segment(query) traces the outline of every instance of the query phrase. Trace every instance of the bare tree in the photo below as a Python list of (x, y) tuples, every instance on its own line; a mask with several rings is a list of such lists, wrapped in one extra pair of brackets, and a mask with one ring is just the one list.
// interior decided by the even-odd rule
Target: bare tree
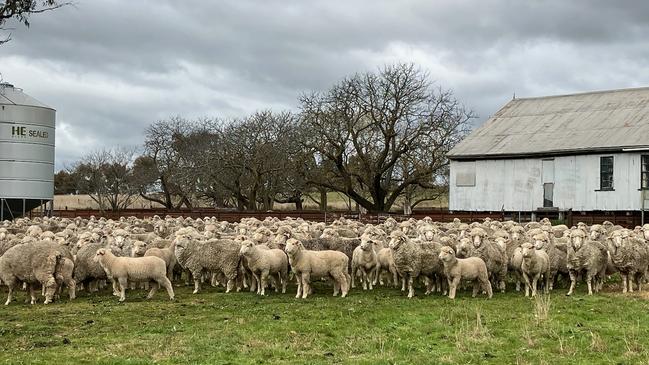
[(114, 211), (123, 210), (130, 206), (138, 191), (134, 179), (132, 166), (134, 155), (134, 148), (115, 148), (94, 151), (84, 156), (79, 163), (73, 167), (71, 173), (77, 176), (78, 190), (87, 192), (91, 198), (98, 204), (101, 212), (107, 209)]
[(317, 155), (324, 170), (319, 178), (309, 181), (319, 186), (345, 194), (369, 211), (378, 212), (390, 210), (398, 198), (403, 196), (408, 188), (414, 186), (424, 189), (438, 188), (437, 176), (443, 173), (448, 163), (445, 155), (468, 131), (468, 122), (474, 115), (453, 97), (452, 93), (434, 87), (428, 74), (411, 64), (398, 64), (385, 67), (378, 72), (358, 74), (343, 80), (324, 93), (314, 93), (301, 97), (301, 124), (303, 143)]
[[(4, 3), (0, 4), (0, 30), (6, 29), (4, 26), (9, 19), (14, 19), (28, 27), (30, 26), (29, 19), (31, 15), (45, 12), (73, 4), (70, 2), (66, 2), (55, 0), (5, 0)], [(11, 40), (11, 33), (6, 38), (0, 40), (0, 45), (1, 45)]]

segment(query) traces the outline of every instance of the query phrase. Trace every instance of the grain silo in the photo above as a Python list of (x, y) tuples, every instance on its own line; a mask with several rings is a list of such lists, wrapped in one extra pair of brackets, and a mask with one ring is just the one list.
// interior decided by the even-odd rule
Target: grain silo
[(6, 83), (0, 83), (0, 221), (19, 217), (39, 206), (52, 206), (54, 187), (55, 129), (55, 110), (47, 106), (26, 94), (20, 89)]

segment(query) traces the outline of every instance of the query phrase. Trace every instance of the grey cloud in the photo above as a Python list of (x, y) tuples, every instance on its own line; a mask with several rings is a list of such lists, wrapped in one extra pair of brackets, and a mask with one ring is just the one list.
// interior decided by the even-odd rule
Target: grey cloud
[(138, 144), (148, 123), (177, 114), (188, 117), (213, 116), (240, 116), (260, 108), (295, 108), (300, 92), (323, 89), (350, 73), (374, 69), (389, 62), (415, 62), (428, 70), (441, 87), (452, 89), (459, 98), (479, 114), (478, 125), (514, 95), (529, 96), (648, 85), (649, 37), (649, 2), (596, 0), (592, 1), (463, 1), (389, 1), (279, 1), (130, 1), (122, 0), (104, 1), (78, 0), (78, 5), (33, 17), (30, 30), (16, 25), (11, 43), (0, 47), (0, 70), (5, 78), (58, 110), (58, 122), (70, 129), (60, 135), (57, 151), (57, 168), (73, 160), (92, 147)]

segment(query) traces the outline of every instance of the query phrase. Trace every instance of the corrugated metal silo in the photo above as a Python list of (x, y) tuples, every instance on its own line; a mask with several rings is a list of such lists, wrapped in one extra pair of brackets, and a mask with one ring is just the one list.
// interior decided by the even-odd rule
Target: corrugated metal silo
[(0, 220), (15, 218), (23, 215), (34, 208), (52, 202), (54, 189), (55, 133), (55, 110), (47, 106), (10, 84), (2, 83), (0, 87)]

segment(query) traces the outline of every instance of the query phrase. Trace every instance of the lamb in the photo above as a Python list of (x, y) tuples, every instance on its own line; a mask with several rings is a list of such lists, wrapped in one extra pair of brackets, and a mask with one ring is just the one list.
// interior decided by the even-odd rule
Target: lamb
[(45, 299), (44, 304), (51, 303), (57, 289), (57, 285), (55, 277), (57, 267), (61, 265), (62, 253), (50, 242), (30, 242), (15, 246), (6, 251), (0, 259), (0, 281), (4, 283), (8, 288), (8, 296), (5, 305), (7, 305), (11, 302), (14, 289), (21, 282), (26, 283), (29, 287), (31, 300), (31, 304), (36, 304), (36, 298), (37, 286), (41, 286), (45, 287)]
[(488, 298), (492, 298), (493, 293), (485, 262), (480, 257), (457, 258), (453, 249), (449, 247), (445, 246), (440, 249), (439, 258), (443, 264), (445, 274), (448, 280), (449, 292), (449, 298), (454, 300), (457, 288), (462, 280), (474, 282), (472, 297), (475, 297), (481, 287), (487, 294)]
[(222, 273), (226, 279), (226, 294), (233, 289), (238, 276), (241, 260), (239, 256), (240, 244), (232, 240), (222, 239), (212, 239), (205, 241), (200, 241), (192, 239), (187, 236), (180, 236), (176, 238), (175, 251), (177, 262), (183, 269), (188, 269), (191, 273), (194, 280), (194, 294), (199, 293), (201, 286), (201, 278), (204, 271), (209, 271), (216, 274)]
[(644, 241), (635, 237), (631, 237), (629, 230), (619, 230), (611, 233), (610, 239), (608, 242), (608, 247), (611, 259), (615, 267), (621, 274), (623, 286), (623, 293), (629, 292), (633, 292), (633, 282), (638, 286), (638, 291), (641, 291), (642, 284), (647, 274), (647, 270), (649, 263), (649, 249)]
[(486, 231), (481, 228), (473, 228), (470, 233), (472, 240), (467, 242), (466, 240), (460, 242), (457, 252), (457, 256), (461, 258), (472, 257), (480, 257), (486, 263), (491, 279), (497, 282), (499, 289), (504, 293), (507, 268), (509, 260), (505, 250), (502, 246), (496, 244), (488, 239)]
[[(244, 241), (241, 246), (240, 250), (240, 254), (246, 258), (248, 267), (251, 271), (253, 276), (257, 282), (257, 294), (264, 296), (267, 284), (268, 275), (277, 275), (278, 281), (282, 286), (282, 293), (286, 293), (286, 287), (288, 279), (288, 259), (286, 254), (281, 249), (269, 249), (265, 246), (261, 245), (256, 245), (250, 241)], [(279, 291), (279, 285), (276, 285), (276, 291)]]
[(355, 288), (355, 277), (360, 273), (363, 290), (367, 290), (369, 285), (369, 290), (373, 289), (372, 285), (376, 275), (376, 271), (378, 267), (378, 260), (376, 252), (374, 248), (375, 244), (372, 238), (366, 238), (362, 240), (360, 245), (354, 249), (352, 259), (351, 287)]
[(547, 233), (535, 234), (532, 238), (535, 249), (544, 251), (548, 254), (550, 269), (548, 277), (549, 286), (548, 290), (552, 290), (554, 281), (558, 273), (568, 274), (566, 262), (566, 253), (555, 247), (553, 240)]
[(292, 270), (296, 276), (296, 280), (298, 285), (296, 298), (301, 298), (306, 299), (311, 292), (310, 281), (311, 278), (321, 278), (328, 277), (334, 280), (334, 296), (337, 296), (340, 291), (343, 298), (348, 294), (351, 278), (348, 272), (349, 261), (349, 257), (338, 251), (327, 250), (325, 251), (314, 251), (305, 249), (302, 243), (296, 239), (290, 238), (286, 243), (285, 251), (288, 257)]
[(576, 283), (577, 277), (581, 272), (587, 283), (589, 296), (593, 294), (593, 282), (596, 293), (600, 289), (606, 270), (608, 258), (608, 252), (605, 246), (596, 241), (587, 241), (587, 233), (582, 230), (577, 228), (570, 231), (570, 240), (567, 246), (567, 267), (569, 271), (571, 282), (570, 288), (567, 295), (572, 295)]
[(414, 297), (414, 280), (422, 274), (429, 279), (425, 295), (433, 292), (432, 284), (436, 279), (440, 279), (444, 274), (443, 266), (438, 256), (442, 245), (438, 243), (430, 242), (418, 243), (411, 239), (402, 230), (394, 230), (390, 236), (391, 238), (389, 246), (392, 251), (396, 268), (399, 273), (402, 277), (402, 281), (406, 281), (408, 288), (408, 298)]
[(119, 291), (119, 302), (125, 301), (125, 290), (129, 281), (138, 282), (146, 281), (144, 282), (155, 281), (158, 285), (151, 286), (147, 299), (152, 298), (160, 285), (166, 289), (170, 299), (174, 301), (174, 293), (171, 283), (166, 275), (166, 266), (164, 260), (154, 256), (144, 257), (121, 257), (115, 256), (109, 249), (101, 248), (97, 250), (94, 260), (105, 270), (107, 276), (112, 280), (114, 290)]
[(373, 285), (377, 285), (377, 282), (383, 285), (382, 274), (387, 271), (391, 274), (393, 287), (397, 287), (399, 282), (399, 277), (392, 252), (392, 251), (389, 247), (380, 249), (377, 253), (377, 265), (376, 276)]
[(525, 243), (521, 246), (523, 259), (522, 262), (521, 269), (525, 283), (525, 295), (527, 298), (531, 287), (531, 296), (535, 298), (537, 290), (537, 283), (542, 275), (545, 280), (544, 291), (547, 295), (550, 284), (550, 259), (548, 254), (543, 250), (538, 250), (530, 243)]

